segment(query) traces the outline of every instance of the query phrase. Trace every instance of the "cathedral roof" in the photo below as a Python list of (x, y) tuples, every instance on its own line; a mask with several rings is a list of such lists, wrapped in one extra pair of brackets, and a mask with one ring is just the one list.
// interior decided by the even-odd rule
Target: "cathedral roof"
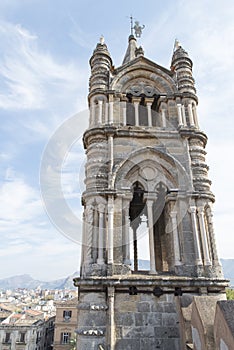
[(163, 71), (165, 73), (171, 75), (169, 76), (173, 76), (173, 72), (170, 70), (166, 68), (147, 58), (143, 56), (137, 56), (139, 57), (135, 57), (131, 60), (124, 62), (123, 60), (123, 64), (119, 67), (115, 68), (116, 69), (112, 72), (115, 74), (117, 74), (129, 67), (137, 66), (140, 64), (153, 68), (156, 68)]
[(147, 58), (144, 57), (144, 51), (142, 47), (138, 47), (137, 42), (137, 41), (134, 35), (130, 35), (129, 38), (128, 42), (128, 46), (121, 66), (116, 68), (113, 73), (115, 74), (113, 75), (117, 74), (128, 67), (135, 66), (138, 64), (136, 63), (146, 66), (156, 68), (171, 76), (173, 75), (172, 71), (162, 66), (161, 66)]

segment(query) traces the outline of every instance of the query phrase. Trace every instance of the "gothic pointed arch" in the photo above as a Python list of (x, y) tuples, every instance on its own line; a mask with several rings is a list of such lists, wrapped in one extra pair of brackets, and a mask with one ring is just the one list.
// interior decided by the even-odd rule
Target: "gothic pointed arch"
[(173, 73), (170, 71), (147, 59), (143, 57), (139, 57), (134, 60), (130, 62), (127, 66), (123, 66), (118, 69), (114, 72), (114, 76), (109, 87), (113, 90), (121, 92), (137, 94), (144, 94), (147, 96), (152, 96), (155, 94), (166, 94), (175, 93), (177, 89), (175, 81), (173, 78)]
[(113, 178), (113, 183), (116, 189), (121, 189), (122, 186), (132, 186), (133, 183), (140, 180), (144, 187), (149, 191), (153, 191), (160, 182), (170, 189), (182, 189), (187, 191), (191, 189), (191, 183), (189, 179), (189, 175), (183, 166), (171, 155), (153, 147), (149, 147), (142, 148), (129, 154), (128, 158), (123, 161), (116, 167)]

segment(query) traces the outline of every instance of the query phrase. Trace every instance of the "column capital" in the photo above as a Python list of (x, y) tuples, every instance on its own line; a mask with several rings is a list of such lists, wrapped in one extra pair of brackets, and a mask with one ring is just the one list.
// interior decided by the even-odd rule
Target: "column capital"
[(144, 98), (146, 99), (144, 100), (147, 106), (148, 105), (152, 105), (153, 101), (154, 103), (154, 98), (146, 97), (148, 98)]
[(101, 203), (100, 203), (98, 205), (98, 210), (100, 213), (104, 213), (106, 205), (105, 207), (105, 204)]
[(86, 209), (86, 212), (88, 212), (94, 209), (94, 208), (93, 204), (88, 204), (85, 209)]
[(124, 207), (123, 209), (124, 215), (129, 217), (129, 207)]
[(189, 211), (191, 213), (196, 213), (197, 211), (197, 207), (195, 206), (190, 206)]
[(113, 103), (114, 98), (114, 94), (113, 93), (109, 93), (109, 97), (108, 95), (109, 99), (110, 104), (112, 101)]
[(175, 211), (171, 211), (169, 215), (170, 215), (172, 219), (177, 217), (177, 212)]
[(154, 202), (154, 199), (148, 198), (147, 199), (146, 203), (147, 207), (152, 207)]
[(200, 207), (197, 207), (198, 214), (200, 215), (204, 215), (204, 207), (202, 206), (198, 206)]
[(115, 287), (108, 287), (108, 296), (109, 298), (113, 298), (115, 293)]
[(139, 104), (141, 101), (141, 97), (132, 97), (132, 103), (137, 104)]
[(153, 193), (146, 193), (144, 196), (145, 199), (146, 197), (147, 201), (148, 202), (154, 202), (157, 198), (155, 194)]

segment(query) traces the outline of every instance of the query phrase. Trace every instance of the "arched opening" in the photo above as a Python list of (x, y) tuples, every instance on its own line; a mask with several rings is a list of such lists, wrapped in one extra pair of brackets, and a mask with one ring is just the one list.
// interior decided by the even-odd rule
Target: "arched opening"
[(131, 96), (129, 95), (127, 96), (128, 98), (126, 113), (126, 122), (127, 126), (134, 126), (135, 124), (135, 110), (134, 106), (131, 101)]
[(157, 272), (164, 272), (168, 271), (168, 263), (170, 259), (169, 253), (170, 251), (170, 238), (166, 230), (166, 223), (168, 219), (166, 212), (166, 205), (165, 201), (167, 190), (166, 186), (161, 182), (156, 186), (156, 199), (153, 206), (153, 217), (154, 225), (153, 230), (154, 234), (155, 252), (155, 260), (156, 268)]
[(145, 205), (144, 194), (145, 192), (143, 186), (137, 181), (133, 186), (133, 197), (131, 203), (130, 201), (129, 214), (130, 220), (130, 224), (133, 234), (133, 255), (134, 267), (134, 271), (138, 271), (138, 248), (137, 231), (140, 226), (142, 222), (142, 216), (146, 214), (145, 211)]
[(144, 97), (142, 97), (139, 107), (139, 125), (142, 126), (148, 126), (148, 113), (146, 105), (145, 107)]
[[(131, 250), (132, 254), (131, 255), (133, 262), (133, 271), (136, 272), (143, 270), (153, 270), (152, 265), (156, 272), (164, 272), (168, 271), (170, 263), (169, 262), (170, 258), (168, 255), (169, 249), (168, 245), (170, 240), (166, 232), (166, 209), (165, 200), (167, 189), (161, 182), (156, 188), (152, 206), (148, 205), (148, 199), (144, 196), (146, 192), (141, 184), (138, 181), (133, 184), (133, 197), (129, 207), (129, 214), (132, 239)], [(143, 261), (141, 260), (149, 260), (147, 261)]]

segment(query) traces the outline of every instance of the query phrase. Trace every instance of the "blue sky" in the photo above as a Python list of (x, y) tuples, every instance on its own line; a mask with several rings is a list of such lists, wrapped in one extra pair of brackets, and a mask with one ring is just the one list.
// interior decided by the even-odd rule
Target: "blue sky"
[(35, 278), (47, 280), (63, 277), (76, 271), (79, 266), (80, 246), (59, 232), (48, 217), (41, 199), (39, 179), (40, 169), (43, 152), (48, 142), (55, 137), (56, 129), (76, 114), (80, 119), (74, 144), (63, 163), (62, 188), (68, 204), (76, 219), (78, 235), (81, 231), (81, 219), (80, 195), (83, 189), (82, 178), (82, 166), (85, 160), (81, 142), (82, 134), (86, 126), (87, 113), (79, 113), (87, 109), (87, 99), (89, 71), (89, 59), (101, 35), (104, 35), (115, 66), (120, 65), (126, 50), (130, 25), (127, 17), (131, 14), (145, 26), (142, 38), (138, 41), (144, 48), (145, 56), (161, 65), (169, 68), (175, 38), (178, 38), (194, 62), (194, 74), (199, 100), (198, 114), (201, 127), (209, 136), (207, 161), (210, 166), (210, 177), (213, 183), (212, 189), (216, 196), (215, 213), (214, 217), (218, 248), (221, 257), (234, 258), (233, 214), (234, 210), (233, 200), (234, 188), (232, 183), (233, 161), (232, 157), (233, 147), (234, 73), (233, 67), (234, 57), (234, 1), (184, 0), (147, 1), (147, 6), (144, 2), (126, 1), (112, 2), (108, 1), (36, 0), (1, 0), (0, 5), (0, 144), (0, 231), (1, 235), (0, 252), (0, 278), (29, 272)]

